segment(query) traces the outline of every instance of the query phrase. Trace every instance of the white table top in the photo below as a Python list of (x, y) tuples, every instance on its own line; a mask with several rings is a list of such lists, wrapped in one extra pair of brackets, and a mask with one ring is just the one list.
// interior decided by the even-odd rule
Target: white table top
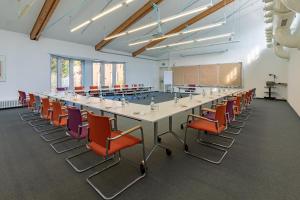
[(194, 95), (191, 101), (189, 96), (178, 100), (178, 103), (175, 104), (173, 100), (156, 104), (160, 109), (153, 111), (150, 109), (150, 105), (144, 105), (129, 103), (124, 106), (123, 107), (120, 101), (111, 100), (107, 99), (100, 101), (100, 99), (96, 97), (86, 97), (78, 95), (76, 97), (72, 96), (67, 96), (64, 92), (52, 93), (37, 93), (37, 94), (78, 104), (95, 109), (101, 110), (103, 111), (141, 121), (156, 122), (160, 120), (197, 107), (215, 100), (243, 91), (244, 90), (238, 89), (231, 89), (227, 91), (219, 93), (215, 91), (212, 96), (206, 94), (206, 98), (201, 95)]

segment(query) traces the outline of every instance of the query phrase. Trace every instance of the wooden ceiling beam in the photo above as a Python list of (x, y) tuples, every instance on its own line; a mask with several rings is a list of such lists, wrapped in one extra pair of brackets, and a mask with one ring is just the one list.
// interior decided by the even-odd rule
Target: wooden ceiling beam
[[(214, 5), (208, 9), (200, 13), (194, 17), (185, 22), (168, 32), (166, 35), (170, 34), (177, 33), (183, 30), (187, 27), (190, 26), (195, 23), (216, 12), (224, 7), (229, 4), (233, 2), (235, 0), (223, 0), (218, 3)], [(146, 45), (138, 50), (132, 53), (132, 56), (135, 57), (140, 54), (144, 52), (147, 48), (150, 48), (158, 44), (166, 39), (167, 38), (164, 38), (159, 40), (153, 41), (151, 42)]]
[(60, 1), (61, 0), (45, 0), (44, 4), (34, 25), (30, 34), (30, 39), (33, 40), (38, 40), (42, 32), (46, 26), (50, 19), (52, 15)]
[[(145, 5), (138, 10), (126, 20), (118, 27), (107, 36), (108, 37), (118, 34), (124, 31), (132, 25), (141, 19), (146, 15), (152, 11), (152, 8), (153, 4), (159, 4), (165, 0), (149, 0)], [(113, 41), (113, 39), (109, 40), (104, 40), (104, 39), (98, 43), (95, 47), (95, 49), (99, 51), (100, 50), (105, 46), (109, 44), (109, 43)]]

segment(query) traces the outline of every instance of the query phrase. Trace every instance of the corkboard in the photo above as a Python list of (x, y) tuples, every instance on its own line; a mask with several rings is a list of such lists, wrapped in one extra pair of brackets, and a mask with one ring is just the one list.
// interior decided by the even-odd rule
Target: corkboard
[(213, 64), (205, 65), (191, 66), (173, 67), (173, 85), (181, 85), (194, 84), (202, 86), (235, 86), (239, 87), (242, 86), (242, 63), (227, 63), (223, 64)]

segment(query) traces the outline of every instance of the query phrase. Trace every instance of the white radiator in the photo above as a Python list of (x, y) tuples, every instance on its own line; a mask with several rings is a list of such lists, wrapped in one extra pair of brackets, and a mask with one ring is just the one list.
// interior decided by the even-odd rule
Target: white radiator
[(19, 107), (21, 106), (18, 101), (19, 100), (0, 100), (0, 109), (5, 109)]

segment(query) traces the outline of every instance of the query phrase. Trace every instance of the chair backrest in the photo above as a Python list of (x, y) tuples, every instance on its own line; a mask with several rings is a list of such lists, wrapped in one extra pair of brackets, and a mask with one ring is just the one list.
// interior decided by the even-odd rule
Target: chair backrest
[(83, 86), (79, 86), (74, 88), (76, 90), (84, 90), (84, 87)]
[(20, 104), (24, 106), (25, 104), (26, 106), (26, 93), (22, 91), (18, 91), (19, 95), (19, 100), (18, 100)]
[(72, 133), (76, 133), (79, 134), (78, 132), (78, 128), (81, 124), (82, 126), (82, 116), (80, 111), (81, 110), (75, 107), (68, 107), (68, 115), (67, 126), (68, 130), (72, 132)]
[(122, 88), (126, 88), (127, 89), (129, 87), (128, 84), (126, 84), (122, 86), (124, 87)]
[(53, 111), (51, 117), (51, 121), (54, 122), (58, 122), (59, 120), (59, 116), (63, 114), (62, 111), (62, 107), (59, 101), (56, 101), (52, 103), (52, 107)]
[(41, 107), (41, 100), (40, 96), (36, 95), (34, 96), (35, 100), (35, 104), (34, 107), (36, 111), (39, 111)]
[(119, 85), (114, 85), (115, 92), (116, 91), (120, 91), (121, 90), (121, 86)]
[(224, 104), (220, 104), (216, 106), (216, 110), (215, 119), (216, 120), (219, 122), (219, 125), (223, 125), (226, 126), (226, 114), (225, 116), (226, 110), (226, 106), (225, 104), (223, 105)]
[(29, 93), (29, 99), (28, 106), (29, 108), (33, 108), (35, 102), (35, 98), (33, 94), (31, 93)]
[(134, 88), (137, 88), (139, 86), (136, 84), (132, 84), (133, 89)]
[(48, 111), (50, 108), (50, 102), (48, 98), (42, 98), (42, 105), (41, 114), (43, 118), (47, 119), (48, 117)]
[[(106, 148), (106, 139), (111, 136), (111, 129), (109, 117), (101, 116), (96, 115), (92, 113), (88, 113), (89, 134), (89, 140), (90, 142), (94, 142), (99, 145), (105, 148)], [(110, 148), (110, 146), (107, 147)]]
[(58, 87), (55, 89), (59, 92), (60, 91), (66, 91), (68, 89), (65, 87)]
[(228, 113), (229, 121), (229, 122), (233, 121), (234, 117), (234, 100), (232, 99), (228, 99), (227, 102), (226, 109), (226, 113)]
[(90, 86), (90, 89), (93, 90), (97, 90), (98, 88), (98, 86)]
[(238, 111), (240, 112), (241, 110), (241, 101), (242, 97), (239, 95), (238, 95), (235, 100), (234, 105), (237, 106)]

